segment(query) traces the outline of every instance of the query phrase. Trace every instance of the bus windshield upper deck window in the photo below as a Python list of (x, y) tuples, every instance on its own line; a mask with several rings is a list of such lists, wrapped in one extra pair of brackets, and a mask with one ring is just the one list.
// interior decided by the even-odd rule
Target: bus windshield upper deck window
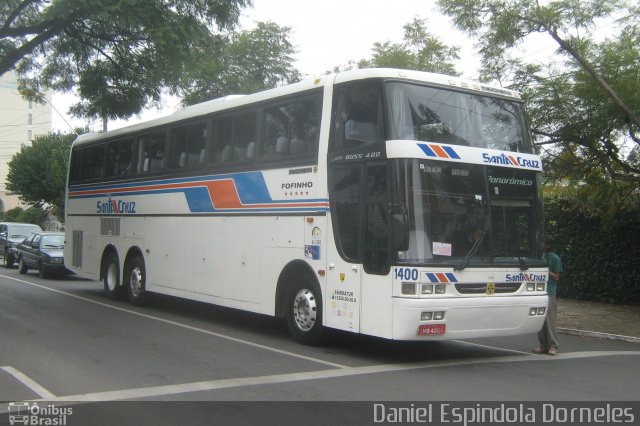
[(521, 104), (517, 101), (490, 97), (483, 95), (460, 92), (452, 90), (405, 83), (392, 82), (387, 84), (387, 95), (391, 138), (415, 140), (492, 149), (515, 152), (533, 153), (534, 151), (526, 128)]
[(379, 143), (383, 141), (382, 108), (380, 84), (376, 82), (360, 83), (339, 88), (337, 92), (334, 119), (334, 132), (332, 146), (334, 151), (357, 148), (361, 146)]

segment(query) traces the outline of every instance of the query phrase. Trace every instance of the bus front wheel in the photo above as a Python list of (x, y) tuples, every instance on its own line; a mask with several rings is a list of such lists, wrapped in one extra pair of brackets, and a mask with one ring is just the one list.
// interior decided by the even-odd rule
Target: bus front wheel
[(114, 253), (110, 253), (107, 257), (104, 264), (103, 276), (104, 290), (107, 297), (112, 300), (120, 300), (124, 298), (126, 289), (124, 287), (120, 282), (120, 269), (118, 259)]
[(128, 261), (125, 273), (128, 296), (129, 300), (133, 305), (138, 306), (144, 305), (147, 299), (147, 293), (145, 288), (146, 276), (145, 266), (143, 259), (137, 256)]
[(319, 287), (313, 279), (306, 275), (301, 275), (295, 280), (296, 284), (292, 287), (287, 299), (286, 312), (287, 324), (292, 337), (296, 342), (307, 345), (317, 345), (322, 343), (324, 339), (324, 332), (322, 324), (322, 304), (321, 293)]

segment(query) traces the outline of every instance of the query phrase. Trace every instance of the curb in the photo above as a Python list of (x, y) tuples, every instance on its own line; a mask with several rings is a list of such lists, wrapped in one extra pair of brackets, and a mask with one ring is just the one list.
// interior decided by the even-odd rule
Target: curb
[(636, 337), (619, 335), (614, 334), (591, 331), (581, 330), (566, 328), (560, 328), (559, 326), (558, 331), (561, 333), (578, 336), (591, 337), (612, 340), (623, 341), (631, 343), (640, 343), (640, 338)]

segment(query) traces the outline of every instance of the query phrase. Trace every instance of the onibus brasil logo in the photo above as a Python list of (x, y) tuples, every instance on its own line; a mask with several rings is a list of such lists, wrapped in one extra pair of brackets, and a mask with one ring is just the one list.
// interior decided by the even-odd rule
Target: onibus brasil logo
[(40, 407), (37, 402), (32, 403), (26, 402), (13, 402), (8, 404), (9, 422), (11, 426), (15, 425), (62, 426), (66, 425), (68, 417), (73, 414), (73, 407), (59, 407), (52, 404)]

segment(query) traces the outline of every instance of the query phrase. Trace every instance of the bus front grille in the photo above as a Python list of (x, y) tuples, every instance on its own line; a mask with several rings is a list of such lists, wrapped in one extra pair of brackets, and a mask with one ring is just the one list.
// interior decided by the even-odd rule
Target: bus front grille
[[(487, 283), (466, 283), (464, 284), (455, 284), (456, 291), (461, 294), (483, 294), (487, 293)], [(495, 286), (494, 293), (514, 293), (518, 291), (523, 283), (517, 282), (515, 283), (495, 283), (494, 286)]]

